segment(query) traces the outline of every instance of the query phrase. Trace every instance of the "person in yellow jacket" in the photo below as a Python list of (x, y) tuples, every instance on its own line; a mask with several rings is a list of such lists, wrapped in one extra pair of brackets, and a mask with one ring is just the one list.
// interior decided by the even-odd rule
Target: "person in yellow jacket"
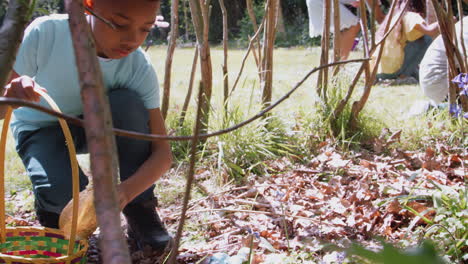
[[(406, 0), (398, 0), (395, 12), (391, 18), (388, 14), (377, 33), (377, 42), (385, 35), (384, 29), (387, 23), (391, 23), (389, 28), (394, 28), (388, 36), (383, 47), (383, 51), (379, 66), (377, 78), (380, 80), (385, 79), (402, 79), (408, 77), (412, 77), (419, 80), (419, 65), (425, 53), (432, 41), (439, 33), (437, 22), (428, 25), (423, 17), (426, 10), (425, 1), (421, 0), (409, 0), (408, 7), (404, 10)], [(398, 24), (394, 26), (400, 16), (401, 12), (405, 12), (404, 13)], [(373, 53), (374, 63), (379, 50)]]

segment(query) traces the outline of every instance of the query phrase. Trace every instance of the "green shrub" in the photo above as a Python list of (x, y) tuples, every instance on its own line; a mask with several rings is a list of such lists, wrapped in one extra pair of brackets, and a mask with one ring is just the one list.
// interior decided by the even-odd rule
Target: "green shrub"
[[(213, 159), (220, 160), (221, 164), (231, 176), (237, 179), (241, 179), (245, 175), (249, 173), (264, 174), (267, 167), (264, 162), (281, 157), (293, 155), (296, 151), (294, 144), (290, 144), (292, 139), (286, 132), (285, 125), (277, 118), (273, 115), (269, 115), (262, 119), (257, 120), (245, 126), (230, 133), (219, 136), (210, 141), (207, 149)], [(242, 111), (240, 107), (235, 107), (228, 113), (223, 123), (213, 125), (217, 128), (225, 128), (237, 124), (248, 118), (247, 114)], [(221, 117), (214, 120), (222, 120)]]

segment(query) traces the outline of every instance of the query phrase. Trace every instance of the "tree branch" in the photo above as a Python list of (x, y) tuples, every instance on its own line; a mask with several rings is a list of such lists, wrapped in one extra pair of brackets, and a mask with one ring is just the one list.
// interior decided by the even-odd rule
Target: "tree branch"
[(197, 147), (199, 140), (198, 134), (201, 128), (201, 120), (203, 103), (202, 99), (204, 92), (203, 82), (200, 82), (199, 89), (198, 98), (198, 102), (196, 118), (196, 122), (193, 129), (194, 136), (191, 143), (190, 161), (185, 191), (181, 216), (178, 227), (175, 239), (175, 243), (170, 256), (169, 263), (174, 264), (176, 263), (180, 241), (183, 231), (183, 229), (186, 217), (186, 213), (188, 209), (188, 204), (190, 199), (191, 189), (194, 177)]
[(118, 180), (116, 151), (115, 140), (112, 134), (112, 122), (109, 105), (103, 86), (102, 74), (97, 58), (94, 41), (88, 24), (84, 15), (83, 1), (65, 0), (66, 9), (69, 14), (69, 22), (80, 82), (85, 121), (85, 131), (90, 157), (95, 200), (94, 201), (98, 223), (101, 229), (100, 247), (102, 248), (104, 263), (110, 263), (121, 264), (130, 263), (130, 257), (124, 234), (120, 225), (120, 212), (117, 205), (116, 185)]
[(0, 95), (3, 95), (5, 85), (6, 85), (10, 77), (11, 71), (15, 61), (17, 52), (19, 48), (24, 32), (24, 30), (28, 21), (28, 16), (31, 0), (10, 0), (7, 12), (4, 19), (3, 24), (0, 30)]
[(167, 50), (167, 55), (165, 63), (165, 69), (163, 97), (161, 111), (163, 118), (166, 119), (169, 106), (170, 93), (171, 85), (171, 75), (173, 58), (176, 45), (176, 41), (178, 37), (179, 18), (178, 16), (179, 4), (179, 0), (172, 0), (171, 7), (171, 27), (169, 44)]

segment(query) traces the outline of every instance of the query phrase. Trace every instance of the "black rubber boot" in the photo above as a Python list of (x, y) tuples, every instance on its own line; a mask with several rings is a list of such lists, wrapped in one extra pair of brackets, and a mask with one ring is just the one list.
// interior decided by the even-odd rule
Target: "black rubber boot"
[(162, 251), (169, 245), (172, 240), (172, 238), (165, 229), (155, 208), (157, 201), (155, 200), (151, 200), (139, 203), (132, 203), (126, 206), (123, 211), (128, 224), (128, 234), (130, 238), (134, 240), (137, 246), (141, 250), (143, 250), (145, 246), (150, 246), (153, 250)]
[(41, 225), (45, 227), (54, 228), (56, 228), (57, 229), (59, 225), (59, 219), (60, 215), (56, 213), (41, 210), (37, 210), (36, 212), (37, 218)]

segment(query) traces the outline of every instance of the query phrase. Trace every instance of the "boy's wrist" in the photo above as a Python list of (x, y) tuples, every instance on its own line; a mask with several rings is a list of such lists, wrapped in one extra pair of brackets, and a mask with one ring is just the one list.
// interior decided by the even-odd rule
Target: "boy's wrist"
[(118, 187), (117, 186), (117, 191), (119, 206), (120, 210), (124, 210), (122, 209), (132, 200), (131, 195), (128, 184), (125, 184), (125, 180), (124, 182), (120, 183)]

